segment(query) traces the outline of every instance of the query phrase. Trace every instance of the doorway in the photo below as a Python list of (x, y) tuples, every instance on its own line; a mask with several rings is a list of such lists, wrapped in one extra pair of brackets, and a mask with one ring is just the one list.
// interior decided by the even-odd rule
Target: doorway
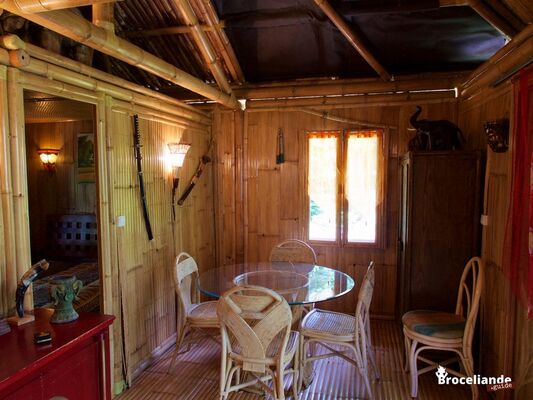
[(99, 257), (97, 167), (95, 109), (94, 105), (25, 89), (24, 94), (25, 128), (30, 236), (32, 264), (44, 258), (49, 262), (49, 267), (33, 284), (34, 308), (51, 307), (53, 303), (48, 291), (49, 282), (59, 275), (73, 276), (82, 281), (83, 286), (74, 303), (77, 312), (99, 312), (101, 301)]

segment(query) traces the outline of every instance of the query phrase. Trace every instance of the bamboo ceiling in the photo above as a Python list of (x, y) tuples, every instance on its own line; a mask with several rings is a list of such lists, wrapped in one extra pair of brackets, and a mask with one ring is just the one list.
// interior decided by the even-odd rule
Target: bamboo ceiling
[[(226, 77), (234, 88), (247, 84), (310, 78), (374, 78), (380, 76), (386, 81), (403, 75), (433, 72), (453, 72), (475, 69), (505, 44), (505, 37), (497, 25), (502, 19), (508, 30), (519, 32), (532, 21), (533, 13), (531, 2), (527, 0), (485, 0), (478, 2), (492, 17), (480, 12), (468, 0), (419, 0), (415, 1), (371, 0), (346, 1), (336, 0), (265, 0), (258, 2), (231, 0), (188, 0), (198, 22), (196, 36), (189, 15), (182, 13), (184, 1), (178, 0), (126, 0), (114, 2), (114, 25), (116, 34), (152, 54), (207, 83), (220, 86), (220, 76)], [(95, 51), (93, 66), (138, 84), (186, 99), (199, 98), (167, 80), (107, 55)], [(35, 41), (30, 37), (37, 28), (19, 27), (13, 28), (2, 22), (3, 33), (17, 33), (26, 40)], [(199, 44), (198, 29), (212, 48), (211, 60), (207, 62), (206, 50)], [(342, 21), (340, 26), (323, 7), (326, 3)], [(92, 7), (81, 7), (81, 12), (85, 18), (92, 20)], [(7, 17), (5, 12), (0, 18), (3, 22)]]

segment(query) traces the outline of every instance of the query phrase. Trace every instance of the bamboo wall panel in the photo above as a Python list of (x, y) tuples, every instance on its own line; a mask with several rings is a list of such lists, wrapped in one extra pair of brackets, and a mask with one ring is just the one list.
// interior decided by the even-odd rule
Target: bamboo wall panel
[[(82, 121), (26, 124), (26, 148), (28, 167), (28, 184), (30, 208), (30, 224), (33, 258), (37, 257), (42, 254), (46, 244), (46, 215), (54, 214), (96, 213), (96, 183), (79, 183), (77, 175), (77, 134), (82, 133), (94, 133), (94, 124), (92, 120), (92, 111), (89, 107), (89, 113), (84, 116), (89, 120)], [(51, 173), (45, 170), (41, 162), (37, 151), (44, 148), (51, 148), (60, 150), (55, 172)]]
[[(480, 336), (481, 340), (480, 357), (480, 368), (482, 373), (488, 376), (504, 374), (512, 377), (517, 387), (512, 394), (510, 391), (496, 391), (496, 398), (503, 399), (507, 398), (528, 399), (533, 397), (533, 322), (527, 320), (527, 313), (519, 303), (503, 270), (504, 256), (504, 245), (509, 207), (510, 189), (512, 173), (511, 169), (512, 151), (499, 154), (487, 149), (487, 167), (485, 185), (485, 209), (484, 214), (488, 215), (488, 225), (483, 228), (482, 256), (486, 261), (486, 284), (480, 316)], [(511, 84), (508, 82), (495, 89), (483, 89), (470, 99), (461, 104), (459, 118), (461, 125), (473, 133), (480, 148), (486, 140), (482, 122), (506, 118), (511, 119), (510, 138), (512, 143), (513, 119), (513, 96)]]
[[(114, 180), (113, 195), (113, 212), (115, 217), (125, 216), (126, 224), (121, 233), (121, 246), (118, 250), (119, 265), (117, 273), (121, 278), (122, 304), (128, 303), (123, 322), (130, 333), (125, 340), (124, 349), (130, 372), (137, 369), (150, 358), (153, 351), (163, 345), (176, 331), (176, 315), (173, 279), (173, 262), (175, 255), (181, 251), (186, 251), (197, 259), (200, 270), (212, 268), (214, 264), (213, 201), (211, 167), (207, 168), (198, 184), (183, 206), (176, 208), (176, 222), (172, 222), (171, 203), (171, 170), (164, 157), (167, 143), (180, 141), (182, 137), (192, 144), (181, 172), (180, 190), (184, 189), (194, 171), (201, 156), (207, 150), (209, 135), (191, 134), (173, 126), (140, 118), (140, 128), (142, 141), (143, 167), (149, 214), (155, 240), (148, 241), (141, 208), (138, 180), (133, 150), (132, 115), (118, 111), (112, 114), (111, 124)], [(120, 367), (121, 360), (117, 359), (116, 370)]]
[[(220, 214), (217, 223), (218, 261), (221, 265), (245, 261), (258, 261), (268, 259), (271, 249), (276, 243), (289, 238), (305, 239), (305, 211), (306, 192), (305, 151), (307, 131), (353, 129), (353, 126), (298, 112), (283, 111), (282, 107), (277, 111), (261, 111), (256, 109), (243, 112), (229, 112), (216, 109), (214, 117), (214, 133), (217, 139), (217, 193), (216, 208)], [(339, 269), (352, 275), (357, 283), (355, 290), (346, 296), (320, 306), (350, 313), (354, 310), (357, 291), (369, 261), (374, 260), (376, 264), (376, 290), (372, 306), (372, 313), (387, 317), (394, 317), (396, 297), (396, 247), (398, 223), (398, 156), (407, 151), (407, 142), (415, 133), (408, 129), (410, 116), (416, 109), (412, 103), (402, 105), (342, 108), (326, 110), (331, 114), (343, 118), (390, 125), (399, 127), (388, 131), (389, 153), (386, 218), (387, 243), (385, 250), (371, 250), (319, 245), (313, 246), (321, 264)], [(420, 118), (437, 119), (447, 119), (457, 123), (458, 113), (457, 100), (444, 97), (440, 102), (421, 103), (423, 112)], [(285, 163), (276, 165), (276, 148), (278, 128), (283, 128), (285, 144)], [(243, 168), (242, 177), (234, 172), (241, 164)], [(244, 214), (243, 219), (235, 218), (240, 209)], [(242, 178), (243, 191), (236, 189)], [(243, 254), (239, 255), (235, 248), (244, 248)], [(236, 149), (242, 143), (242, 157)], [(469, 146), (475, 146), (477, 142), (471, 140)]]

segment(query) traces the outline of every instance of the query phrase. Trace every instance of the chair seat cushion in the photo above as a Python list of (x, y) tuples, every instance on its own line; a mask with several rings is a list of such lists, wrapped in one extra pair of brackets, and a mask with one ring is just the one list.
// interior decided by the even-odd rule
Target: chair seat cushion
[(195, 324), (206, 325), (211, 325), (215, 327), (219, 327), (219, 322), (217, 314), (217, 301), (209, 301), (195, 304), (191, 308), (188, 313), (188, 319), (191, 323)]
[(426, 310), (413, 310), (403, 315), (402, 322), (408, 329), (416, 333), (426, 336), (445, 339), (459, 339), (463, 337), (465, 326), (465, 320), (462, 316), (450, 313)]
[(355, 333), (355, 326), (356, 320), (353, 315), (316, 309), (312, 309), (305, 317), (301, 324), (301, 331), (304, 336), (313, 336), (313, 334), (317, 334), (321, 336), (328, 335), (334, 336), (338, 338), (343, 336), (351, 339)]

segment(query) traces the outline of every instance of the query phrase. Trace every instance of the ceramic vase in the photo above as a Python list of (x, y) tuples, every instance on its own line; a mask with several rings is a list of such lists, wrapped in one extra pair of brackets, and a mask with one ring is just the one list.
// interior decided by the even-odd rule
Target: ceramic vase
[(61, 275), (50, 281), (50, 294), (54, 304), (54, 312), (50, 319), (50, 322), (55, 323), (67, 323), (76, 320), (79, 316), (73, 306), (73, 302), (76, 298), (83, 285), (81, 281), (74, 276)]

